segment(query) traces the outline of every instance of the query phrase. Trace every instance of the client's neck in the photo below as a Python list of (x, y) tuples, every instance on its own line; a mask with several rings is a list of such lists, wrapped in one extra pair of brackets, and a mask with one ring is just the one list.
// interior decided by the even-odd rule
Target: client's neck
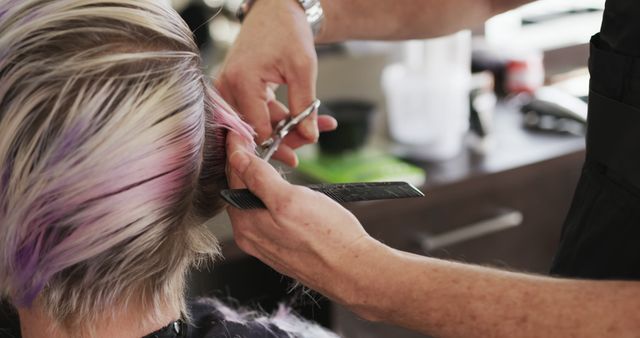
[(140, 310), (140, 306), (130, 306), (124, 309), (113, 311), (101, 318), (95, 323), (86, 326), (92, 329), (92, 333), (69, 332), (54, 323), (53, 319), (44, 313), (40, 307), (35, 305), (30, 309), (22, 308), (18, 309), (21, 325), (22, 338), (62, 338), (86, 336), (90, 334), (92, 337), (99, 338), (107, 337), (112, 338), (139, 338), (161, 329), (170, 323), (180, 318), (179, 310), (162, 309), (157, 312), (160, 318), (155, 318), (150, 314)]

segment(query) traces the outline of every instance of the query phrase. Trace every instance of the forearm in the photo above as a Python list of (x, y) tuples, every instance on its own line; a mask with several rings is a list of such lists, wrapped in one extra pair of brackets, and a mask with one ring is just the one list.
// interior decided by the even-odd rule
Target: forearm
[(352, 39), (370, 39), (393, 40), (435, 37), (480, 24), (490, 17), (501, 12), (525, 3), (532, 0), (378, 0), (322, 0), (322, 4), (325, 11), (325, 24), (316, 41), (320, 43), (342, 41)]
[(380, 320), (440, 337), (594, 337), (611, 336), (620, 337), (631, 336), (640, 332), (640, 282), (611, 282), (556, 279), (513, 273), (481, 267), (454, 263), (407, 254), (386, 248), (382, 250), (369, 250), (370, 254), (356, 258), (351, 278), (343, 276), (343, 280), (350, 280), (355, 288), (346, 288), (343, 297), (336, 297), (367, 319)]

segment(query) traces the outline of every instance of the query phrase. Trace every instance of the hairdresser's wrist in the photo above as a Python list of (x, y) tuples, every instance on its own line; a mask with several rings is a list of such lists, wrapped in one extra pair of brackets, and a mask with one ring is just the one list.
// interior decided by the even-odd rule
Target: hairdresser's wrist
[(344, 41), (346, 37), (341, 35), (336, 29), (340, 26), (341, 23), (350, 20), (350, 13), (346, 12), (341, 8), (343, 1), (329, 0), (321, 0), (324, 17), (322, 24), (314, 35), (315, 43), (320, 44), (324, 44), (340, 42)]
[(350, 246), (348, 253), (339, 258), (329, 273), (332, 277), (330, 288), (334, 288), (334, 300), (351, 310), (363, 318), (372, 321), (381, 321), (394, 305), (393, 296), (390, 292), (393, 288), (390, 273), (391, 269), (399, 258), (393, 249), (368, 236)]
[[(278, 0), (273, 4), (269, 4), (269, 8), (282, 11), (282, 8), (278, 9), (273, 5), (281, 5), (283, 4), (288, 7), (285, 10), (297, 16), (296, 12), (303, 14), (314, 37), (318, 36), (324, 26), (324, 13), (321, 0)], [(264, 6), (268, 0), (244, 0), (241, 4), (236, 13), (237, 17), (242, 23), (252, 10), (255, 4), (259, 2)]]

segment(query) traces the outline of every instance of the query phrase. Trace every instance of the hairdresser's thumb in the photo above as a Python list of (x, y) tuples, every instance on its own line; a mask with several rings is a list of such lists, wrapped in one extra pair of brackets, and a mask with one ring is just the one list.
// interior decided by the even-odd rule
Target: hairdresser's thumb
[[(238, 134), (234, 131), (230, 131), (227, 135), (226, 146), (226, 150), (227, 154), (233, 154), (239, 152), (246, 152), (251, 148), (247, 143), (246, 139)], [(231, 166), (230, 160), (232, 156), (228, 156), (226, 171), (227, 176), (230, 187), (237, 189), (246, 188), (236, 173), (238, 172), (232, 169)]]
[(232, 170), (247, 188), (265, 203), (269, 207), (274, 204), (278, 194), (283, 192), (288, 184), (270, 164), (254, 155), (244, 151), (236, 151), (230, 157), (229, 162)]
[(251, 162), (251, 159), (247, 151), (242, 150), (237, 150), (229, 157), (229, 162), (234, 173), (244, 182), (244, 174)]

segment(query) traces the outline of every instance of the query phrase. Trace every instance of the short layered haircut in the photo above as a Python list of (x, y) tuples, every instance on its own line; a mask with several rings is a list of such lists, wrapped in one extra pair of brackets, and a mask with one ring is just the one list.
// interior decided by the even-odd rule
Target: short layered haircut
[(62, 327), (69, 329), (93, 322), (113, 309), (135, 304), (149, 311), (170, 307), (185, 312), (185, 274), (189, 267), (218, 253), (217, 243), (202, 222), (221, 210), (219, 190), (225, 187), (225, 136), (230, 129), (251, 140), (253, 132), (217, 95), (202, 70), (200, 57), (189, 28), (171, 7), (158, 0), (0, 0), (0, 295), (20, 308), (37, 304)]

